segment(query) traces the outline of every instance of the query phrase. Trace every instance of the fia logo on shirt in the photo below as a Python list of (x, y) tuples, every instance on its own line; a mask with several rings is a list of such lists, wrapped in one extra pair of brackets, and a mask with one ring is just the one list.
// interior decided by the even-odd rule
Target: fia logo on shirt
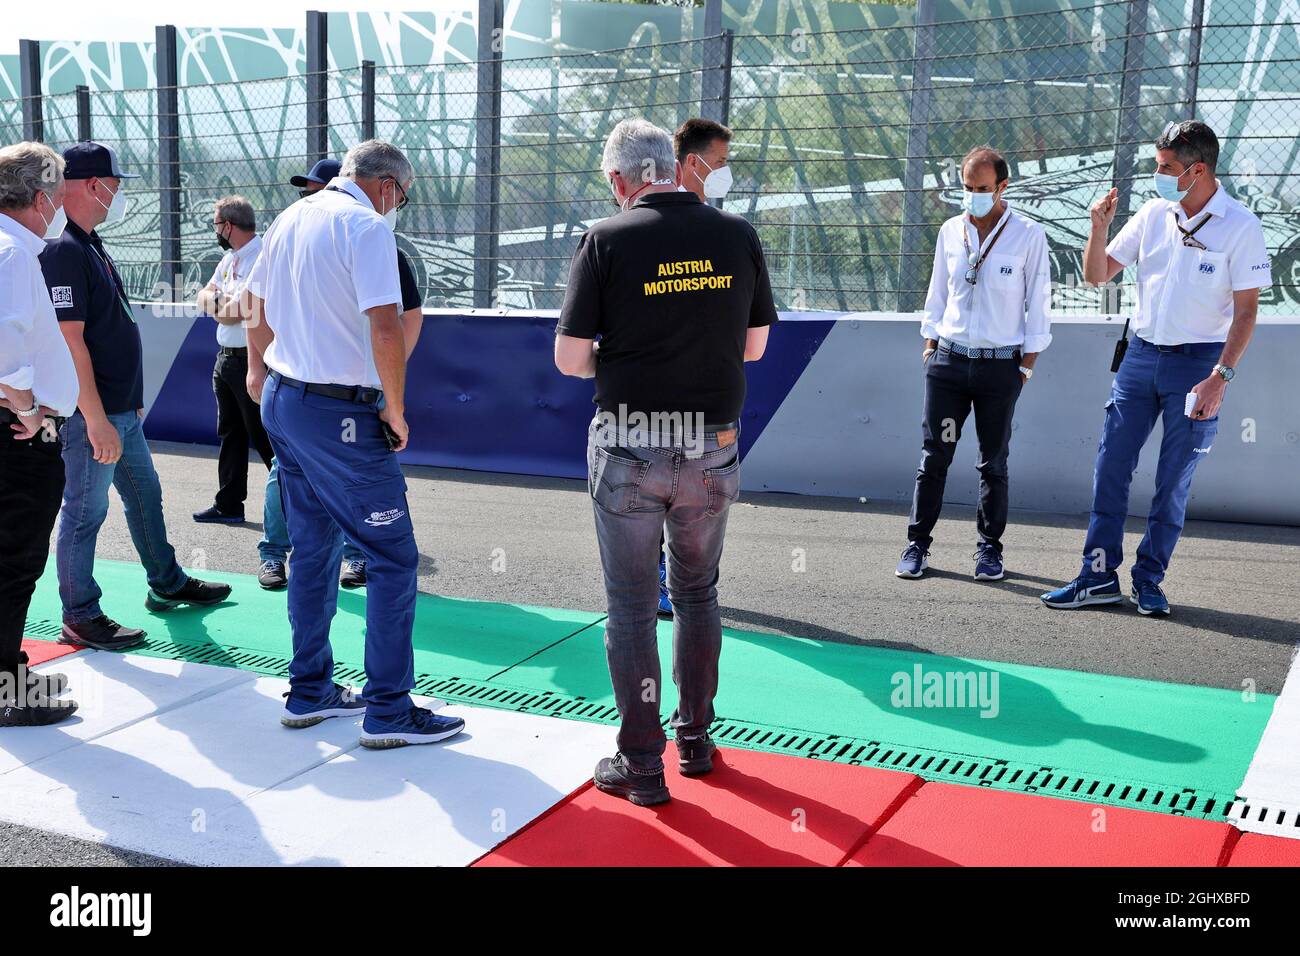
[(1212, 275), (1215, 273), (1216, 267), (1214, 263), (1206, 262), (1201, 262), (1199, 265), (1199, 270), (1201, 274), (1208, 275)]
[(1000, 266), (999, 273), (1005, 276), (1009, 276), (1014, 274), (1014, 267), (1007, 265)]

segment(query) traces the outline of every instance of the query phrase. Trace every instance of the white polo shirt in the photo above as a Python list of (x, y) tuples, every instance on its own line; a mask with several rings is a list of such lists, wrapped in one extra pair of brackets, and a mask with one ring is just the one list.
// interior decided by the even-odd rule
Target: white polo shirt
[(46, 248), (45, 241), (8, 215), (0, 213), (0, 291), (0, 382), (15, 389), (31, 389), (37, 403), (52, 408), (59, 416), (69, 416), (76, 410), (79, 386), (73, 359), (59, 327), (38, 257)]
[(264, 234), (262, 250), (249, 275), (248, 289), (265, 301), (266, 320), (275, 337), (264, 358), (269, 368), (304, 382), (382, 387), (373, 359), (367, 308), (402, 303), (394, 234), (355, 182), (339, 177), (330, 186), (298, 201), (282, 212)]
[[(965, 213), (947, 220), (940, 228), (921, 328), (923, 338), (946, 339), (971, 348), (1020, 347), (1024, 353), (1043, 352), (1050, 343), (1050, 269), (1047, 240), (1041, 225), (1013, 212), (1008, 201), (1005, 212), (981, 246), (976, 227)], [(970, 252), (981, 254), (989, 250), (979, 269), (977, 284), (966, 282)]]
[[(1107, 254), (1126, 267), (1137, 263), (1137, 308), (1130, 328), (1153, 345), (1173, 345), (1225, 341), (1234, 316), (1233, 293), (1272, 285), (1270, 262), (1261, 224), (1256, 216), (1219, 186), (1202, 211), (1188, 221), (1181, 204), (1154, 197), (1143, 205), (1107, 246)], [(1188, 232), (1209, 217), (1193, 238), (1206, 247), (1206, 251), (1184, 245), (1174, 218)]]
[[(209, 282), (224, 296), (237, 300), (247, 286), (249, 274), (262, 249), (262, 237), (255, 234), (240, 250), (228, 250), (218, 264)], [(246, 333), (242, 323), (226, 325), (218, 321), (216, 336), (219, 345), (230, 348), (246, 347)]]

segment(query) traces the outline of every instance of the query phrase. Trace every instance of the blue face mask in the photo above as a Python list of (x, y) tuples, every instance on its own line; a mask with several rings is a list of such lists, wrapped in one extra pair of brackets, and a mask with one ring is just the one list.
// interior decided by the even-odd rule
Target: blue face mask
[(992, 211), (997, 193), (987, 192), (971, 192), (963, 189), (961, 207), (974, 218), (982, 218)]
[(1194, 180), (1187, 189), (1180, 190), (1178, 186), (1181, 176), (1187, 174), (1185, 169), (1184, 173), (1177, 176), (1159, 173), (1154, 173), (1154, 182), (1157, 193), (1161, 198), (1171, 202), (1180, 202), (1188, 193), (1198, 180)]

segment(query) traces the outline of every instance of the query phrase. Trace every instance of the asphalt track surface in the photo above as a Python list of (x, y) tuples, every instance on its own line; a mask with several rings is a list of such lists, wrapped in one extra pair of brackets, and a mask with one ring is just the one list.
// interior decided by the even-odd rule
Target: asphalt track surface
[[(841, 499), (746, 493), (732, 510), (719, 586), (724, 625), (831, 640), (1239, 690), (1247, 680), (1260, 692), (1278, 694), (1300, 637), (1300, 610), (1292, 591), (1300, 575), (1300, 528), (1205, 522), (1189, 522), (1164, 586), (1175, 611), (1170, 619), (1144, 619), (1129, 604), (1064, 612), (1044, 609), (1036, 596), (1076, 573), (1087, 516), (1016, 512), (1012, 474), (1012, 523), (1004, 537), (1008, 574), (1002, 583), (973, 581), (974, 509), (949, 505), (935, 533), (929, 576), (919, 581), (899, 580), (892, 572), (905, 539), (906, 515), (903, 506)], [(421, 554), (420, 590), (448, 596), (604, 612), (605, 603), (585, 482), (413, 467), (408, 469), (408, 498)], [(256, 571), (264, 468), (250, 465), (249, 522), (236, 526), (197, 525), (189, 515), (211, 504), (216, 478), (215, 448), (154, 443), (155, 460), (162, 482), (170, 537), (183, 566), (250, 573)], [(0, 865), (147, 865), (159, 862), (148, 857), (0, 823)], [(116, 496), (97, 546), (100, 557), (132, 561), (136, 558)], [(107, 595), (105, 611), (129, 626), (140, 595)], [(1125, 554), (1134, 552), (1144, 523), (1130, 519)]]

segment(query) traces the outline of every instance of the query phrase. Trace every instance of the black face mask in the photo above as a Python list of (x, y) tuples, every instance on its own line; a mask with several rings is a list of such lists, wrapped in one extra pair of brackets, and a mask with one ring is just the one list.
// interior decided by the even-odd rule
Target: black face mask
[(221, 249), (228, 251), (233, 247), (229, 239), (219, 232), (216, 235), (217, 242)]

